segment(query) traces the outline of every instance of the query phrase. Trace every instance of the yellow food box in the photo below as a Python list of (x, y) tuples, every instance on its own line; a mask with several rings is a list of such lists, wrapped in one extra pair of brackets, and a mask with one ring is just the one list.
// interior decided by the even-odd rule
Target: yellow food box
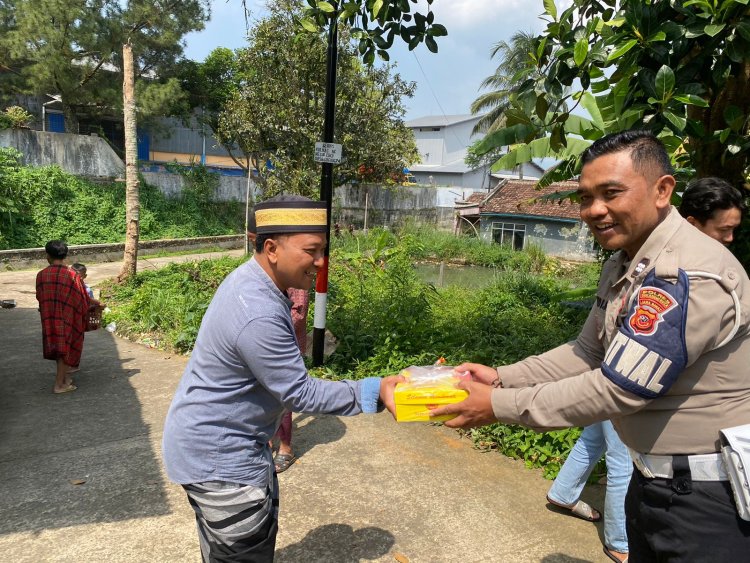
[(410, 367), (400, 373), (408, 380), (395, 386), (394, 395), (396, 411), (396, 421), (401, 422), (434, 421), (443, 421), (452, 419), (456, 415), (446, 415), (435, 417), (429, 417), (430, 408), (463, 401), (468, 397), (468, 391), (454, 387), (460, 378), (454, 375), (452, 368), (445, 366), (432, 366), (428, 367)]

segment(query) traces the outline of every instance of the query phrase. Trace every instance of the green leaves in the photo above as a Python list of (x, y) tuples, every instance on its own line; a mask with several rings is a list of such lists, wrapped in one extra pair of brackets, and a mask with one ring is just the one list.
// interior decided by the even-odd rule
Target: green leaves
[(544, 10), (545, 8), (545, 13), (549, 15), (553, 20), (557, 20), (557, 9), (554, 0), (543, 0)]
[(705, 26), (704, 30), (706, 34), (712, 37), (716, 36), (719, 33), (725, 28), (726, 24), (720, 23), (722, 24), (710, 24)]
[(631, 39), (626, 41), (622, 44), (618, 46), (608, 55), (607, 62), (611, 62), (621, 57), (630, 51), (638, 42), (636, 39)]
[(588, 112), (591, 117), (592, 123), (594, 125), (602, 132), (606, 131), (606, 125), (603, 118), (595, 97), (588, 92), (584, 92), (581, 97), (581, 104)]
[(589, 49), (588, 38), (580, 38), (576, 43), (574, 49), (574, 61), (577, 66), (582, 66), (585, 60)]
[[(448, 32), (445, 26), (435, 22), (435, 16), (429, 7), (430, 0), (426, 12), (412, 12), (411, 0), (368, 0), (368, 2), (346, 1), (339, 5), (338, 20), (350, 26), (352, 31), (352, 37), (359, 41), (358, 49), (366, 64), (373, 64), (376, 52), (384, 60), (390, 60), (387, 51), (392, 47), (393, 39), (398, 35), (411, 51), (424, 42), (428, 50), (435, 53), (439, 50), (436, 38), (446, 36)], [(335, 3), (327, 0), (308, 0), (308, 5), (298, 23), (302, 30), (315, 33), (330, 24), (330, 18), (337, 12)]]
[(668, 101), (672, 94), (675, 84), (675, 76), (673, 70), (666, 65), (663, 65), (657, 72), (654, 84), (654, 88), (656, 93), (657, 99), (664, 103)]
[(446, 28), (440, 24), (433, 24), (427, 31), (427, 35), (434, 37), (447, 36), (448, 32)]
[(666, 119), (672, 124), (677, 132), (680, 132), (684, 130), (686, 126), (686, 117), (677, 115), (672, 112), (667, 110), (663, 114)]
[(536, 158), (554, 157), (560, 159), (566, 159), (570, 157), (577, 157), (592, 143), (572, 137), (566, 137), (565, 142), (565, 146), (553, 150), (551, 137), (543, 137), (545, 138), (536, 139), (528, 143), (523, 143), (515, 146), (504, 156), (495, 163), (492, 167), (493, 173), (502, 170), (511, 170), (521, 164)]
[(701, 97), (693, 94), (682, 94), (673, 96), (674, 99), (678, 101), (687, 105), (692, 105), (704, 108), (709, 107), (708, 102)]
[(310, 17), (305, 17), (300, 19), (300, 24), (306, 31), (310, 32), (317, 33), (320, 29), (314, 19)]
[(528, 124), (517, 124), (512, 126), (500, 129), (489, 134), (483, 138), (476, 149), (476, 153), (480, 155), (485, 154), (497, 147), (502, 147), (512, 145), (528, 140), (534, 133), (534, 128)]

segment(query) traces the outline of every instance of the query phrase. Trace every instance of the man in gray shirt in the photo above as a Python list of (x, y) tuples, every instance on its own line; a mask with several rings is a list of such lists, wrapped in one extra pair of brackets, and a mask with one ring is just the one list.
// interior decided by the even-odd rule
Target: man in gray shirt
[(278, 485), (268, 441), (275, 433), (285, 408), (294, 412), (346, 415), (377, 412), (380, 400), (393, 414), (393, 388), (400, 377), (370, 378), (359, 381), (326, 381), (309, 377), (299, 350), (290, 314), (291, 302), (285, 292), (290, 288), (310, 289), (318, 269), (323, 265), (327, 216), (325, 204), (297, 196), (281, 196), (256, 205), (257, 240), (255, 256), (232, 272), (219, 287), (203, 319), (193, 352), (177, 389), (165, 423), (163, 442), (164, 461), (169, 479), (184, 486), (190, 503), (195, 511), (203, 560), (207, 562), (230, 561), (273, 561), (278, 517)]

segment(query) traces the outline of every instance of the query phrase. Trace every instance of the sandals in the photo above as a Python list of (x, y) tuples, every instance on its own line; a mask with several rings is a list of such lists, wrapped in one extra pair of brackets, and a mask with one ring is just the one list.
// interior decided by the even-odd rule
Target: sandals
[(76, 386), (71, 383), (71, 384), (64, 388), (64, 389), (57, 391), (58, 390), (53, 390), (53, 394), (60, 394), (74, 391), (78, 388)]
[(606, 556), (613, 561), (620, 563), (627, 563), (628, 557), (626, 556), (625, 559), (620, 559), (613, 554), (616, 553), (624, 555), (628, 554), (620, 552), (611, 549), (603, 545), (603, 551)]
[(569, 511), (571, 515), (575, 516), (584, 520), (591, 522), (599, 522), (602, 518), (601, 513), (580, 499), (574, 505), (564, 505), (553, 501), (548, 495), (546, 498), (547, 502), (556, 507)]
[(277, 453), (274, 458), (274, 462), (276, 473), (281, 473), (285, 471), (294, 463), (295, 463), (297, 458), (292, 454), (285, 454)]

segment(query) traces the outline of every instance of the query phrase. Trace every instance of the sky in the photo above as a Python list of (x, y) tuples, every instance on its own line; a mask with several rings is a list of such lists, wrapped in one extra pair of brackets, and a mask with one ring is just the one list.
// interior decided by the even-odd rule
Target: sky
[[(432, 6), (435, 13), (435, 22), (445, 25), (448, 30), (448, 36), (437, 38), (439, 50), (437, 54), (431, 53), (423, 43), (410, 53), (407, 46), (397, 39), (389, 53), (392, 62), (396, 62), (396, 70), (403, 79), (416, 82), (418, 87), (413, 98), (404, 100), (407, 120), (425, 116), (469, 114), (471, 103), (479, 96), (481, 82), (493, 73), (498, 61), (490, 59), (490, 52), (494, 44), (502, 40), (508, 41), (515, 31), (541, 32), (547, 24), (539, 18), (543, 11), (543, 0), (435, 0)], [(212, 15), (204, 31), (187, 35), (185, 55), (189, 58), (200, 62), (216, 47), (235, 49), (245, 45), (246, 28), (241, 0), (213, 0), (211, 5)], [(264, 1), (246, 0), (253, 19), (262, 17)], [(420, 0), (423, 6), (420, 11), (425, 12), (426, 1)]]

